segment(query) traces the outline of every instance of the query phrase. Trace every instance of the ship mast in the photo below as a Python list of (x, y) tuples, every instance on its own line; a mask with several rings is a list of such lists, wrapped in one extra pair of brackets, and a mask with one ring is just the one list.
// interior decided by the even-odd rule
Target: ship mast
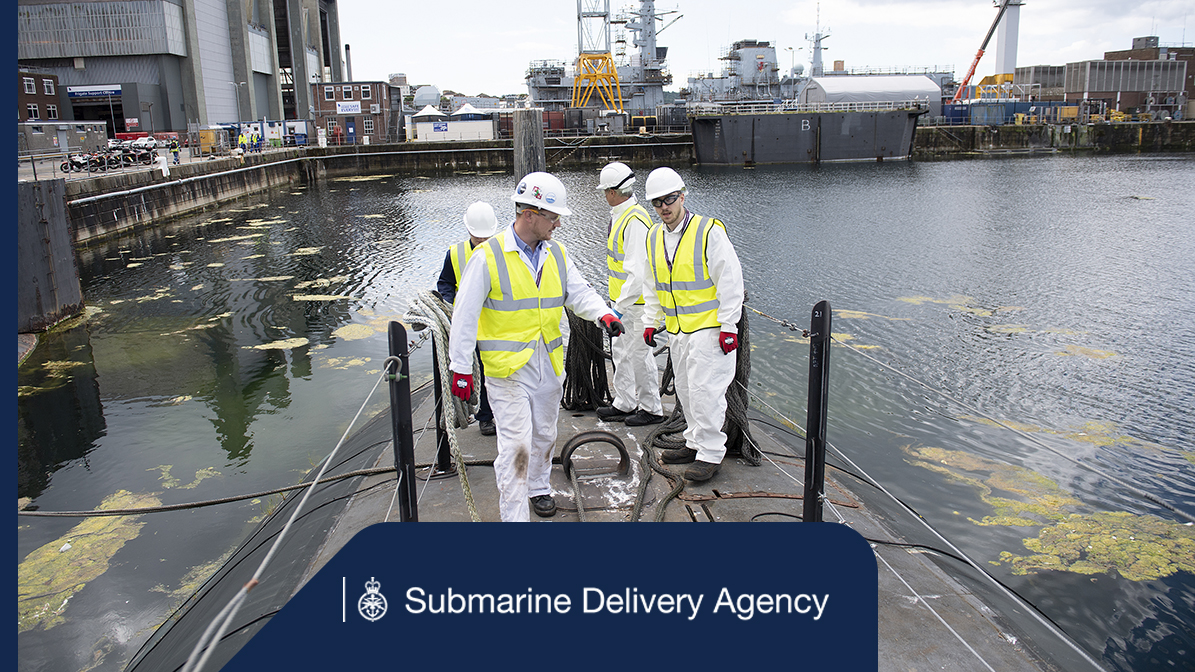
[(821, 44), (823, 40), (831, 36), (829, 33), (821, 34), (820, 23), (820, 1), (817, 8), (815, 28), (815, 32), (812, 39), (808, 33), (804, 36), (811, 42), (813, 56), (811, 72), (811, 77), (820, 77), (824, 75), (822, 52), (823, 48)]

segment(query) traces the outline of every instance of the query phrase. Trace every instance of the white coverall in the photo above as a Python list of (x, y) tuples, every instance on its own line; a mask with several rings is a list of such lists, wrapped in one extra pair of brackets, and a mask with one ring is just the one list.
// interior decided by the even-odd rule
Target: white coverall
[[(663, 415), (663, 409), (659, 394), (658, 369), (650, 347), (642, 340), (642, 333), (649, 324), (644, 319), (644, 304), (635, 305), (643, 291), (644, 284), (651, 272), (648, 266), (646, 238), (649, 226), (632, 217), (624, 229), (624, 257), (623, 269), (627, 276), (618, 297), (613, 297), (615, 308), (626, 328), (626, 333), (611, 340), (612, 357), (615, 369), (613, 383), (615, 394), (612, 406), (624, 411), (635, 412), (637, 408), (654, 415)], [(629, 199), (611, 209), (611, 222), (617, 222), (627, 209), (637, 204), (633, 194)]]
[[(675, 376), (676, 393), (684, 409), (687, 427), (684, 433), (686, 447), (697, 450), (697, 460), (720, 465), (726, 451), (726, 435), (722, 430), (726, 408), (725, 393), (735, 377), (737, 356), (735, 352), (724, 354), (719, 344), (719, 329), (710, 328), (691, 333), (670, 333), (670, 349)], [(722, 226), (710, 226), (706, 255), (710, 276), (714, 283), (719, 304), (717, 314), (721, 331), (736, 333), (744, 298), (743, 276), (737, 255)], [(664, 321), (664, 314), (653, 281), (645, 284), (645, 313), (649, 325), (661, 325)], [(672, 233), (663, 223), (666, 258), (672, 263), (682, 235), (693, 215), (686, 211), (684, 218)]]
[[(528, 363), (504, 379), (487, 374), (485, 384), (495, 418), (498, 455), (494, 465), (500, 500), (500, 515), (503, 522), (530, 522), (529, 498), (552, 493), (549, 481), (552, 455), (557, 435), (557, 419), (563, 392), (564, 374), (555, 375), (549, 352), (541, 336)], [(474, 253), (466, 266), (455, 301), (450, 338), (450, 371), (463, 374), (471, 374), (481, 307), (492, 287), (487, 254)], [(567, 264), (567, 295), (565, 305), (583, 319), (593, 321), (611, 312), (604, 302), (569, 260)], [(518, 247), (512, 227), (505, 239), (505, 251), (516, 251), (538, 282), (545, 262), (551, 252), (541, 245), (536, 266), (532, 266), (530, 258)]]

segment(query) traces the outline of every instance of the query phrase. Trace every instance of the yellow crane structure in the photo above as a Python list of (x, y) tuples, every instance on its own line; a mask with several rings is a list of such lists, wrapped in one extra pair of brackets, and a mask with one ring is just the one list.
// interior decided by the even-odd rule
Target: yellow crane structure
[(622, 97), (618, 73), (611, 52), (605, 53), (582, 53), (578, 55), (571, 103), (571, 107), (583, 107), (587, 105), (596, 90), (606, 110), (622, 111)]
[(578, 55), (575, 65), (575, 74), (571, 102), (571, 107), (586, 107), (596, 91), (606, 110), (623, 111), (621, 89), (618, 72), (611, 49), (611, 17), (609, 0), (577, 0), (578, 38)]

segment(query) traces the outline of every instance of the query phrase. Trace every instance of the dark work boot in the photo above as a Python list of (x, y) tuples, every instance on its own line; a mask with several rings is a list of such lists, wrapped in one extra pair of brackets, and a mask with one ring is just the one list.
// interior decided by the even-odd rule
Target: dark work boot
[(545, 518), (554, 516), (556, 509), (556, 505), (551, 495), (540, 495), (530, 498), (531, 506), (532, 510), (539, 516)]
[(662, 462), (666, 464), (684, 464), (692, 462), (696, 459), (697, 450), (689, 448), (681, 448), (679, 449), (670, 449), (662, 452), (661, 457)]
[(684, 477), (689, 480), (695, 482), (702, 482), (710, 480), (720, 469), (720, 464), (710, 463), (702, 461), (696, 461), (684, 471)]

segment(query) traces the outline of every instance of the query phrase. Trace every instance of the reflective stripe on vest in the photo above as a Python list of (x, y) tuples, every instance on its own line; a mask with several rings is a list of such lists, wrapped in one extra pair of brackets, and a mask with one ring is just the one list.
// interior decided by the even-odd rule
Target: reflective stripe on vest
[(487, 376), (507, 378), (529, 361), (538, 342), (543, 341), (547, 346), (555, 373), (559, 376), (563, 371), (563, 340), (560, 326), (567, 295), (567, 270), (565, 250), (559, 242), (546, 242), (548, 253), (544, 261), (538, 287), (530, 270), (517, 251), (504, 252), (505, 236), (514, 234), (508, 231), (491, 238), (477, 249), (486, 253), (492, 288), (483, 303), (479, 319), (477, 343)]
[[(607, 245), (608, 289), (611, 301), (617, 301), (621, 294), (622, 288), (628, 276), (624, 269), (625, 253), (625, 231), (632, 218), (639, 218), (646, 227), (650, 229), (650, 219), (645, 209), (637, 203), (634, 206), (627, 208), (611, 228), (608, 238)], [(645, 303), (641, 293), (634, 303), (639, 306)]]
[(720, 220), (693, 215), (679, 241), (672, 264), (668, 264), (664, 239), (664, 224), (655, 224), (649, 233), (649, 256), (658, 297), (665, 315), (666, 330), (672, 333), (692, 333), (703, 329), (719, 327), (717, 312), (720, 305), (714, 283), (710, 276), (705, 252), (710, 229), (714, 225), (726, 227)]
[(450, 248), (451, 254), (451, 261), (455, 277), (456, 285), (459, 288), (462, 275), (467, 262), (471, 257), (474, 249), (471, 245), (471, 241), (466, 240), (456, 244)]

